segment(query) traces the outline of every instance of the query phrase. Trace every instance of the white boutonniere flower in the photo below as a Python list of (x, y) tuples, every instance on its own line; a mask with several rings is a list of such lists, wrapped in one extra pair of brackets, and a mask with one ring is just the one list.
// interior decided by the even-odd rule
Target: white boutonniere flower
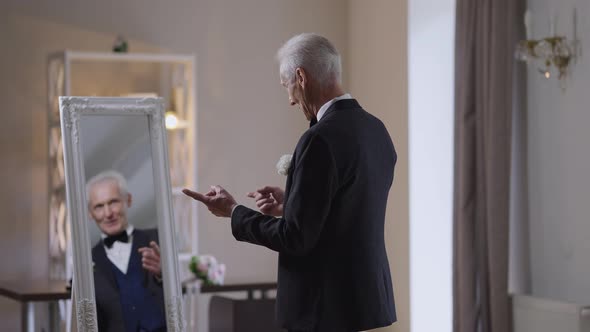
[(281, 156), (276, 166), (278, 173), (287, 177), (289, 168), (290, 168), (293, 155), (291, 154), (288, 154)]

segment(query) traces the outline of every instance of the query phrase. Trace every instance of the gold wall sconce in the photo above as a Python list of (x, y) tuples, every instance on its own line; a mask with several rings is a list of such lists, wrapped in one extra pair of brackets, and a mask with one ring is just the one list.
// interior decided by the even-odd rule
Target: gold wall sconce
[(531, 31), (532, 19), (531, 12), (527, 9), (524, 18), (527, 39), (519, 42), (516, 49), (515, 55), (518, 60), (534, 66), (545, 78), (549, 79), (555, 76), (561, 81), (567, 76), (572, 64), (578, 54), (578, 40), (576, 31), (577, 21), (576, 9), (573, 13), (573, 40), (557, 34), (555, 30), (555, 17), (551, 17), (550, 22), (550, 35), (539, 39), (535, 39), (531, 37)]

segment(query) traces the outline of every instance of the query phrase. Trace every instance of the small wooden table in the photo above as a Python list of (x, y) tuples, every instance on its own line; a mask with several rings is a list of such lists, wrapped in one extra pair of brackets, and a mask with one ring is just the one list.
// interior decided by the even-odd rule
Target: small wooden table
[(21, 281), (8, 281), (0, 282), (0, 295), (4, 296), (17, 301), (21, 303), (21, 331), (26, 332), (35, 331), (34, 312), (34, 302), (49, 302), (50, 318), (50, 329), (55, 332), (57, 324), (59, 324), (56, 313), (57, 309), (56, 302), (60, 300), (68, 300), (71, 296), (70, 290), (66, 289), (66, 281), (33, 280), (25, 280)]
[(254, 291), (260, 291), (260, 295), (262, 299), (266, 299), (268, 291), (277, 289), (277, 282), (263, 282), (261, 283), (234, 284), (220, 285), (203, 285), (201, 288), (201, 293), (214, 293), (227, 292), (246, 291), (250, 300), (254, 299)]

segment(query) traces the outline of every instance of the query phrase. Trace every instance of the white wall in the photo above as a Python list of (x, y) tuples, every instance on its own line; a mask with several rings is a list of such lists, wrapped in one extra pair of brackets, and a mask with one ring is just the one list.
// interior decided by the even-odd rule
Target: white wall
[(588, 129), (590, 122), (590, 67), (588, 55), (590, 44), (590, 3), (586, 0), (529, 0), (529, 7), (533, 12), (534, 37), (538, 38), (547, 35), (549, 17), (553, 11), (558, 17), (557, 32), (572, 37), (572, 11), (575, 6), (578, 11), (578, 34), (581, 40), (583, 55), (574, 66), (565, 91), (560, 90), (557, 80), (546, 80), (533, 68), (529, 67), (528, 80), (528, 142), (529, 188), (532, 291), (534, 295), (573, 302), (585, 305), (590, 304), (590, 226), (589, 218), (590, 214), (590, 155), (589, 151), (590, 133)]
[(348, 53), (350, 58), (348, 67), (350, 78), (348, 86), (351, 93), (367, 111), (377, 116), (383, 121), (392, 137), (398, 156), (393, 186), (389, 196), (386, 218), (385, 237), (392, 278), (398, 318), (398, 322), (385, 330), (390, 331), (409, 332), (410, 326), (409, 290), (410, 285), (409, 274), (408, 173), (407, 51), (407, 1), (373, 0), (349, 0), (349, 40)]
[(408, 63), (409, 77), (409, 168), (410, 216), (410, 266), (411, 332), (450, 332), (452, 327), (452, 230), (454, 109), (454, 56), (455, 0), (409, 0), (409, 59)]

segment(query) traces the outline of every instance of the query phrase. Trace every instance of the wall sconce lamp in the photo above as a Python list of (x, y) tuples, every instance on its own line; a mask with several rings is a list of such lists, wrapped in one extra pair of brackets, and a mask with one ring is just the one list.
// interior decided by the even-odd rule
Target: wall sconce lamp
[(187, 126), (187, 122), (181, 119), (177, 116), (176, 112), (172, 110), (168, 110), (165, 114), (165, 123), (166, 129), (171, 130), (179, 129), (188, 127)]
[(174, 87), (171, 92), (170, 103), (169, 107), (165, 113), (165, 125), (167, 130), (172, 130), (183, 129), (188, 127), (188, 122), (180, 117), (177, 111), (183, 104), (182, 102), (183, 98), (183, 90), (178, 87)]
[(172, 130), (177, 128), (178, 126), (179, 121), (177, 115), (176, 117), (176, 112), (172, 111), (167, 111), (165, 114), (165, 125), (167, 129)]
[(535, 65), (538, 71), (548, 79), (553, 76), (552, 71), (557, 71), (557, 76), (560, 81), (567, 76), (571, 64), (578, 54), (578, 42), (576, 30), (577, 22), (577, 17), (575, 9), (573, 15), (574, 35), (572, 41), (563, 36), (558, 36), (555, 31), (555, 18), (551, 16), (550, 23), (550, 36), (539, 39), (532, 39), (531, 34), (532, 17), (529, 10), (527, 10), (524, 17), (527, 39), (519, 42), (516, 49), (515, 55), (517, 59), (526, 63)]

